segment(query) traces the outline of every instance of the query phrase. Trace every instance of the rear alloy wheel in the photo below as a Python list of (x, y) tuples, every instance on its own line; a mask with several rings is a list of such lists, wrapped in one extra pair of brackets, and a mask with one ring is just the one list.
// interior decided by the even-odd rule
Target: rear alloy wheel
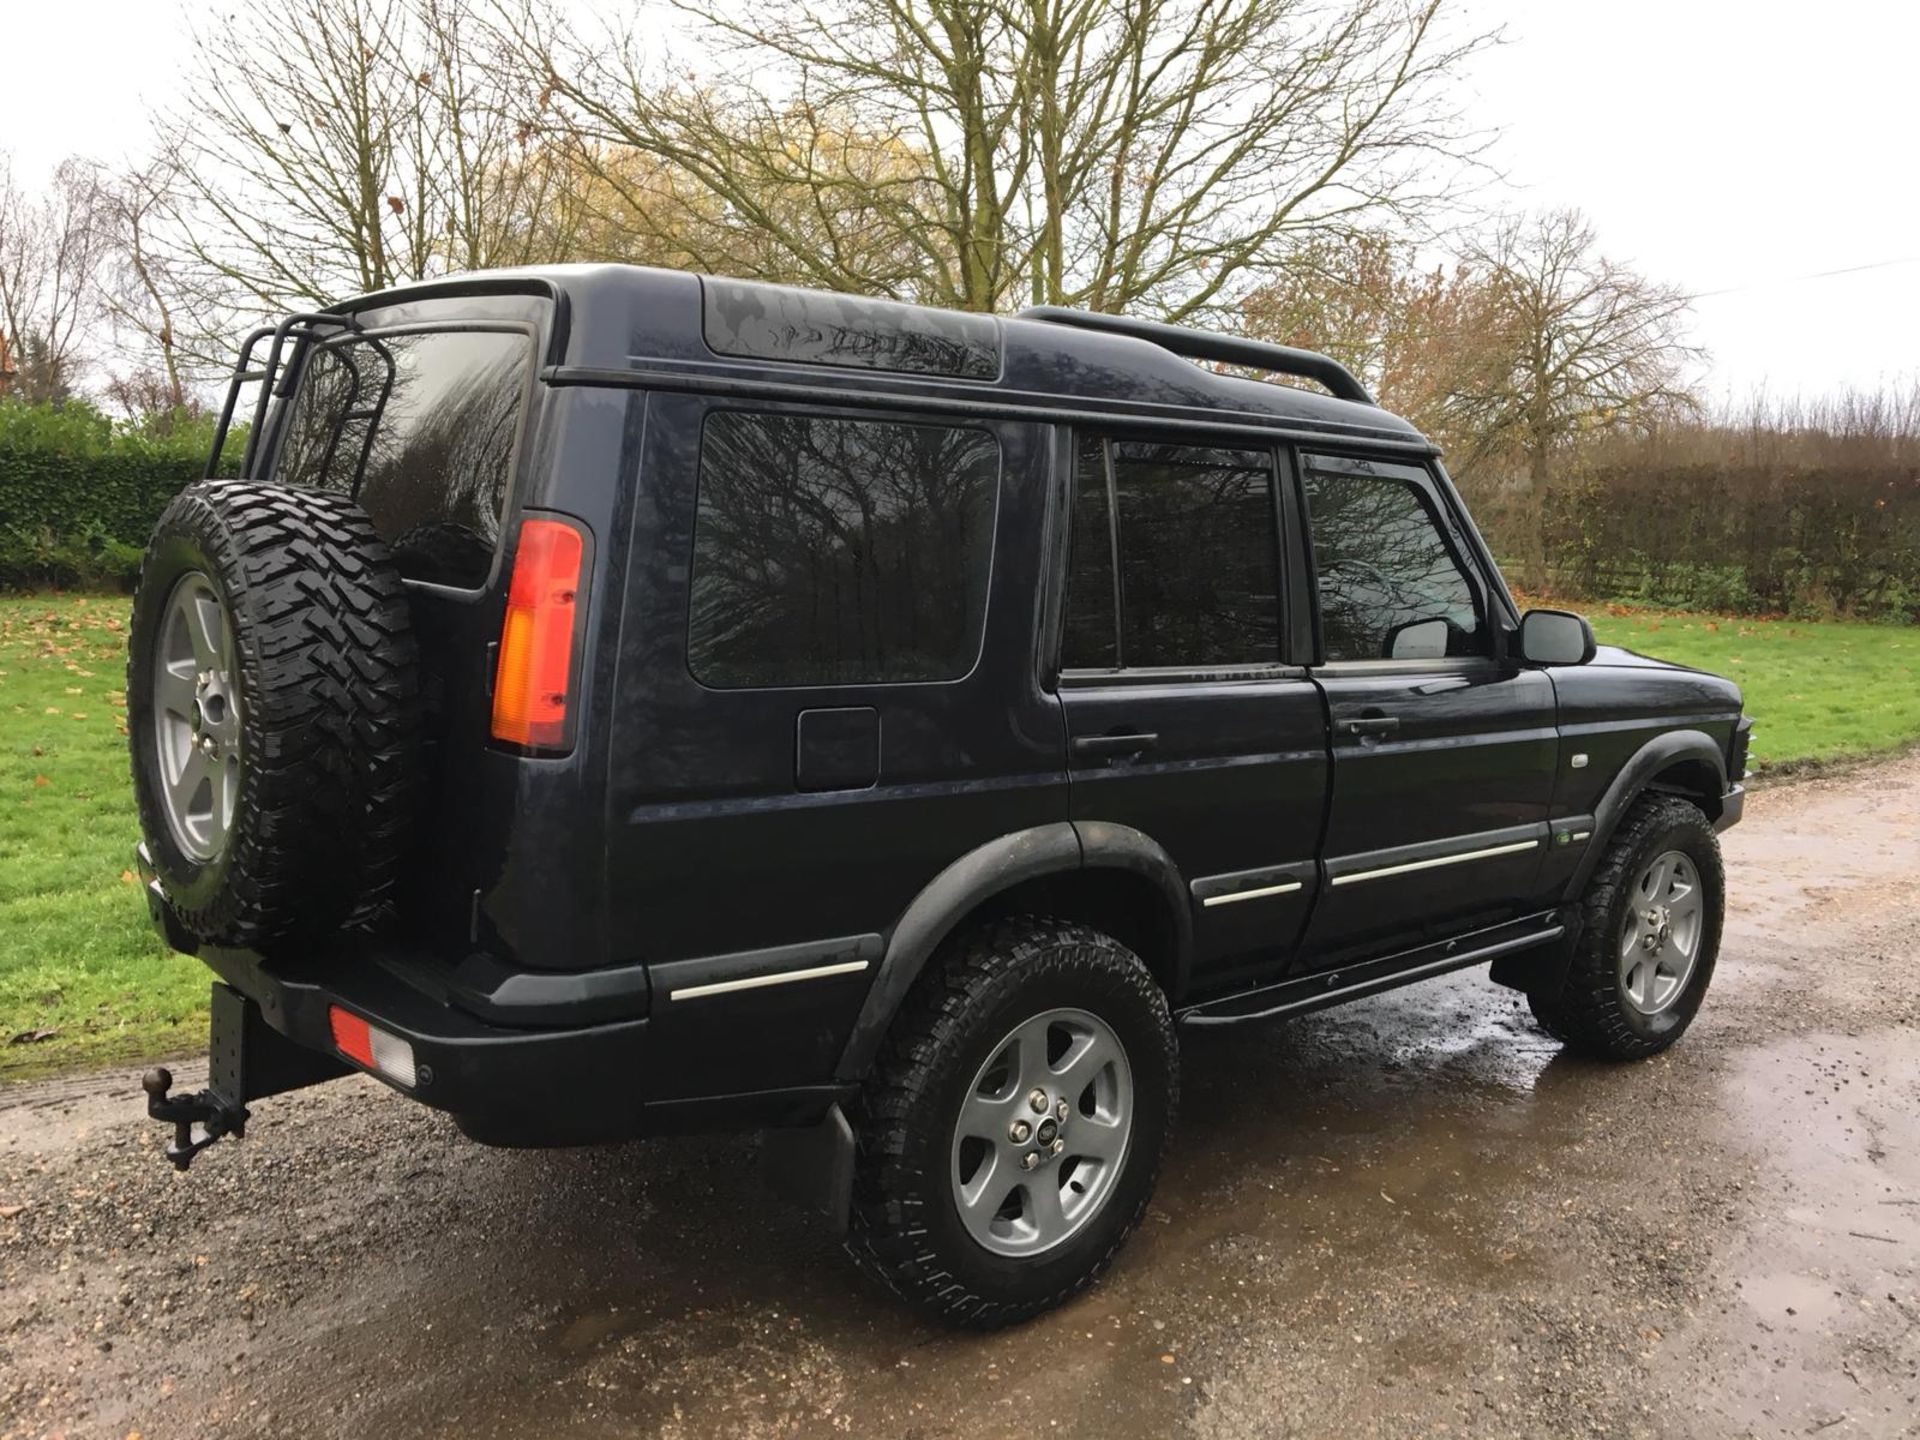
[(1133, 1118), (1133, 1085), (1126, 1051), (1111, 1026), (1083, 1009), (1054, 1009), (1016, 1026), (994, 1049), (969, 1088), (953, 1136), (951, 1177), (963, 1222), (977, 1243), (995, 1254), (1017, 1257), (1041, 1254), (1067, 1240), (1087, 1225), (1111, 1196), (1126, 1159)]
[(849, 1248), (858, 1262), (908, 1301), (942, 1322), (984, 1327), (1008, 1324), (1061, 1304), (1103, 1273), (1145, 1212), (1177, 1105), (1178, 1056), (1166, 998), (1140, 959), (1109, 936), (1082, 925), (1021, 916), (982, 928), (951, 943), (917, 981), (853, 1110), (857, 1149)]

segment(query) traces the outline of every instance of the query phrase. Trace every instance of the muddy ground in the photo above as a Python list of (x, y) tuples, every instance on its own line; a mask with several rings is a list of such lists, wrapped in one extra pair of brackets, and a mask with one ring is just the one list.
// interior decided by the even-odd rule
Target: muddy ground
[(760, 1189), (750, 1138), (687, 1139), (576, 1153), (499, 1153), (469, 1145), (442, 1119), (360, 1079), (261, 1104), (247, 1141), (219, 1146), (182, 1178), (165, 1169), (130, 1072), (0, 1091), (0, 1436), (853, 1436), (857, 1437), (1407, 1435), (1887, 1436), (1920, 1432), (1920, 760), (1761, 792), (1726, 842), (1734, 907), (1713, 992), (1691, 1035), (1666, 1058), (1611, 1068), (1563, 1059), (1514, 999), (1473, 972), (1293, 1023), (1188, 1034), (1182, 1128), (1148, 1220), (1104, 1285), (1063, 1312), (992, 1337), (924, 1328), (867, 1285), (823, 1234)]

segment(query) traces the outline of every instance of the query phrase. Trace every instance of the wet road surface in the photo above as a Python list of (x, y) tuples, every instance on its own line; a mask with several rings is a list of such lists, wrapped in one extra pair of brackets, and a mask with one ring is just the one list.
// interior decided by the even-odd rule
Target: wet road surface
[(1667, 1057), (1619, 1068), (1564, 1059), (1512, 995), (1471, 972), (1291, 1023), (1187, 1033), (1181, 1129), (1147, 1221), (1104, 1285), (1062, 1312), (996, 1336), (954, 1335), (920, 1325), (859, 1277), (829, 1238), (760, 1188), (751, 1138), (684, 1139), (573, 1153), (497, 1152), (470, 1145), (443, 1119), (360, 1079), (262, 1103), (244, 1144), (224, 1144), (175, 1178), (128, 1072), (0, 1090), (0, 1436), (498, 1436), (1215, 1437), (1308, 1435), (1894, 1436), (1920, 1429), (1920, 759), (1761, 792), (1725, 842), (1733, 907), (1713, 992), (1691, 1034)]

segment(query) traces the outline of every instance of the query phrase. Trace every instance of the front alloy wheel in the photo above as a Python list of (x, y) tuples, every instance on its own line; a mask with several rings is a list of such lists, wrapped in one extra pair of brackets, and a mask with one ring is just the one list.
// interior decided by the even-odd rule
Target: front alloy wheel
[(1541, 1026), (1576, 1052), (1604, 1059), (1637, 1059), (1666, 1049), (1686, 1031), (1703, 1000), (1715, 967), (1723, 917), (1724, 875), (1716, 836), (1703, 809), (1678, 796), (1650, 793), (1637, 799), (1608, 841), (1580, 900), (1577, 932), (1564, 977), (1549, 989), (1529, 990), (1528, 1001)]
[(1620, 939), (1619, 981), (1625, 1001), (1642, 1015), (1654, 1016), (1670, 1008), (1685, 991), (1694, 971), (1704, 927), (1705, 904), (1697, 871), (1688, 856), (1679, 850), (1665, 850), (1643, 869), (1635, 881)]

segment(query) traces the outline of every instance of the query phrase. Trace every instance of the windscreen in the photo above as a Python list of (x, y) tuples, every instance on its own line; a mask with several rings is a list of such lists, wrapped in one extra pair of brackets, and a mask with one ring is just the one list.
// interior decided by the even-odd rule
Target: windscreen
[(521, 331), (464, 329), (360, 335), (329, 342), (309, 355), (285, 427), (274, 477), (282, 483), (353, 493), (359, 475), (357, 497), (394, 553), (404, 577), (468, 589), (483, 585), (491, 572), (509, 488), (532, 359), (532, 341)]

